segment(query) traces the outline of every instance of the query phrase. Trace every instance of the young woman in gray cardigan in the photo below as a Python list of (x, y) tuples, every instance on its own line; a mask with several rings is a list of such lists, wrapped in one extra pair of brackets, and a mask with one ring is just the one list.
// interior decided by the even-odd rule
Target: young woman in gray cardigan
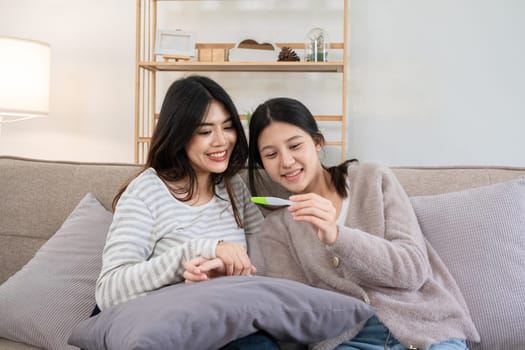
[[(285, 278), (360, 298), (376, 308), (376, 315), (369, 320), (357, 336), (333, 347), (339, 350), (403, 350), (408, 349), (461, 350), (468, 349), (465, 340), (479, 341), (479, 336), (457, 284), (437, 254), (424, 238), (407, 195), (389, 168), (374, 164), (361, 164), (352, 159), (332, 168), (323, 167), (318, 156), (325, 141), (311, 112), (299, 101), (286, 98), (274, 98), (260, 105), (252, 115), (249, 127), (249, 177), (252, 194), (257, 195), (256, 183), (260, 168), (264, 168), (273, 181), (295, 194), (288, 198), (294, 203), (267, 216), (259, 233), (249, 243), (251, 261), (257, 268), (258, 274), (280, 278)], [(204, 263), (188, 262), (184, 276), (187, 281), (195, 282), (207, 279), (206, 274), (221, 271), (223, 264), (219, 258)]]
[(321, 164), (318, 155), (324, 144), (324, 139), (311, 112), (299, 101), (286, 98), (274, 98), (260, 105), (252, 115), (249, 127), (249, 174), (252, 193), (256, 195), (255, 180), (260, 168), (264, 168), (273, 181), (295, 194), (290, 197), (293, 204), (270, 214), (266, 219), (257, 238), (262, 259), (257, 259), (258, 254), (250, 255), (259, 272), (269, 276), (290, 279), (357, 297), (372, 305), (377, 312), (356, 337), (339, 345), (336, 349), (405, 349), (458, 350), (467, 348), (465, 340), (479, 341), (479, 336), (458, 286), (436, 253), (423, 236), (408, 197), (394, 175), (388, 168), (373, 164), (361, 164), (356, 161), (348, 161), (336, 167), (326, 168)]

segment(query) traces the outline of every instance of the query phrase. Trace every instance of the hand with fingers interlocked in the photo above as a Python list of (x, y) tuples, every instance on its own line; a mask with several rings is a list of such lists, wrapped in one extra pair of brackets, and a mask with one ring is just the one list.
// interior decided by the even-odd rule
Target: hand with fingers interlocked
[(217, 244), (216, 251), (216, 258), (208, 259), (200, 256), (193, 259), (189, 260), (184, 263), (185, 272), (183, 274), (186, 283), (191, 283), (198, 282), (221, 276), (231, 276), (236, 275), (245, 276), (249, 276), (255, 273), (256, 269), (252, 264), (243, 245), (235, 243), (221, 241)]

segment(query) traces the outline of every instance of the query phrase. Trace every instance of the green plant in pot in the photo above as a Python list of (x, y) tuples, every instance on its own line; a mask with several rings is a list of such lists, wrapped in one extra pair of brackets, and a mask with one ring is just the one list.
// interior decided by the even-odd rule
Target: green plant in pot
[(311, 62), (326, 62), (327, 60), (329, 44), (328, 34), (321, 28), (314, 28), (307, 33), (307, 39), (305, 43), (305, 60)]

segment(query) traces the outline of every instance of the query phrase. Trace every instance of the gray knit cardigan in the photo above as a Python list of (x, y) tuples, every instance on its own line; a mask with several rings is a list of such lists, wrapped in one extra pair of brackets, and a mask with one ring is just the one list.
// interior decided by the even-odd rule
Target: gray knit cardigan
[[(266, 218), (259, 235), (252, 235), (259, 241), (250, 243), (252, 260), (260, 273), (269, 276), (289, 279), (360, 298), (374, 307), (379, 318), (402, 344), (426, 350), (430, 345), (453, 338), (468, 339), (479, 342), (479, 336), (458, 286), (440, 258), (423, 236), (413, 209), (406, 193), (390, 169), (371, 163), (350, 163), (347, 180), (350, 202), (345, 226), (339, 226), (339, 237), (331, 247), (321, 243), (311, 224), (294, 221), (286, 209), (275, 211)], [(333, 343), (321, 348), (332, 348), (337, 344)]]

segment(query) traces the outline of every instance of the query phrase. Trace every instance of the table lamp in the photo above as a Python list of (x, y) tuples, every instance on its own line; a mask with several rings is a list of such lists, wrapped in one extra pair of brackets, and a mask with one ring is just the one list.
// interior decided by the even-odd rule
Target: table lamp
[(3, 123), (12, 122), (37, 117), (43, 117), (48, 115), (49, 109), (50, 53), (50, 48), (48, 44), (32, 40), (0, 36), (0, 129)]

